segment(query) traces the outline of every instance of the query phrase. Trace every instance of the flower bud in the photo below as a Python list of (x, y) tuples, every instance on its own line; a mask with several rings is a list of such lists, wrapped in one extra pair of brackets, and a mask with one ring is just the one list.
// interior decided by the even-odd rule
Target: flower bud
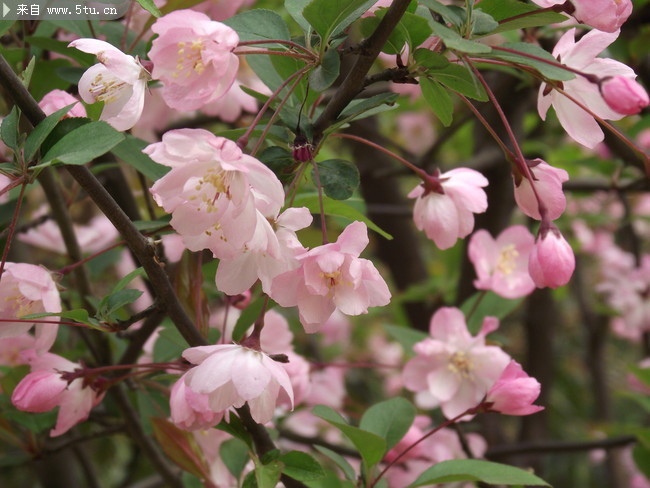
[(552, 224), (543, 224), (534, 247), (529, 257), (528, 267), (529, 273), (538, 288), (548, 287), (555, 288), (565, 285), (572, 276), (575, 266), (575, 258), (570, 245), (564, 238), (558, 229)]
[(622, 76), (616, 76), (605, 79), (601, 84), (600, 88), (602, 96), (610, 108), (619, 113), (627, 115), (633, 115), (638, 113), (650, 103), (650, 100), (646, 91), (638, 82), (630, 78)]
[(489, 405), (489, 410), (502, 413), (508, 415), (526, 415), (533, 414), (545, 408), (531, 404), (539, 397), (541, 387), (540, 383), (534, 378), (528, 376), (523, 370), (520, 364), (512, 360), (505, 369), (500, 377), (488, 392), (486, 398), (485, 403)]

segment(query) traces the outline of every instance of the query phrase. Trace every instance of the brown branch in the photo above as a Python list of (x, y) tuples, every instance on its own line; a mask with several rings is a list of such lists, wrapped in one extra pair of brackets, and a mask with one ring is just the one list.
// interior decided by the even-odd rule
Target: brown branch
[(561, 441), (536, 442), (522, 443), (503, 446), (494, 446), (487, 451), (485, 457), (489, 459), (496, 459), (533, 453), (548, 454), (556, 454), (570, 452), (579, 452), (600, 449), (608, 450), (623, 447), (637, 442), (636, 436), (622, 436), (592, 441), (571, 441), (567, 442)]

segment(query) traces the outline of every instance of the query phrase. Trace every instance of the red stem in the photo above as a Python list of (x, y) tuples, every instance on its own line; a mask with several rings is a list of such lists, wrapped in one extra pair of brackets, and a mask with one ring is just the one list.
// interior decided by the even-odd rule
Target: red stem
[(238, 46), (244, 46), (264, 44), (280, 44), (288, 46), (297, 49), (301, 50), (307, 54), (311, 54), (314, 59), (315, 55), (306, 47), (292, 41), (274, 39), (272, 40), (263, 40), (241, 41), (239, 42)]

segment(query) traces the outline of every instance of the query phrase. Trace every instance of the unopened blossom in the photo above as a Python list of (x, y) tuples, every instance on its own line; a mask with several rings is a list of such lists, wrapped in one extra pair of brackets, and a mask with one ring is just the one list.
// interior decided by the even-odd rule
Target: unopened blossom
[(628, 115), (632, 115), (637, 114), (650, 103), (649, 95), (642, 86), (634, 80), (623, 76), (617, 76), (604, 80), (601, 84), (601, 93), (606, 103), (615, 111), (621, 114)]
[(233, 52), (239, 41), (238, 33), (224, 24), (211, 20), (206, 14), (187, 9), (174, 11), (157, 19), (150, 29), (159, 36), (153, 42), (152, 47), (148, 54), (154, 65), (152, 75), (163, 83), (162, 97), (169, 106), (178, 110), (195, 110), (221, 97), (229, 90), (235, 79), (239, 64), (239, 58)]
[(632, 0), (571, 0), (572, 5), (575, 7), (575, 11), (570, 14), (580, 22), (605, 32), (616, 32), (628, 18), (633, 11)]
[(252, 417), (256, 422), (264, 424), (272, 419), (279, 395), (286, 395), (290, 408), (293, 408), (293, 391), (289, 377), (282, 365), (260, 351), (234, 344), (201, 346), (188, 349), (183, 352), (183, 357), (196, 366), (185, 374), (185, 383), (192, 391), (198, 394), (207, 395), (209, 408), (216, 412), (222, 412), (232, 407), (238, 408), (248, 403)]
[(170, 414), (172, 422), (180, 428), (189, 431), (207, 429), (219, 423), (223, 417), (223, 411), (215, 411), (210, 408), (208, 400), (208, 395), (197, 393), (188, 388), (185, 382), (185, 374), (176, 381), (172, 387), (170, 395)]
[(555, 220), (561, 216), (566, 207), (566, 199), (561, 185), (569, 179), (568, 173), (562, 169), (553, 167), (541, 159), (526, 161), (533, 179), (533, 183), (523, 175), (515, 175), (515, 183), (514, 194), (516, 202), (522, 212), (528, 216), (538, 220), (542, 219), (539, 209), (538, 196), (541, 200), (546, 211), (546, 219)]
[(35, 349), (41, 352), (49, 350), (56, 338), (58, 327), (57, 323), (47, 324), (35, 324), (26, 320), (18, 321), (21, 317), (37, 313), (58, 313), (62, 311), (59, 293), (50, 273), (42, 267), (30, 264), (6, 262), (0, 283), (0, 318), (4, 320), (0, 325), (0, 338), (13, 337), (27, 333), (34, 325), (36, 338)]
[(478, 335), (474, 337), (469, 333), (463, 313), (458, 308), (442, 307), (434, 314), (430, 322), (429, 337), (418, 343), (413, 348), (416, 356), (407, 362), (403, 371), (404, 384), (406, 388), (417, 393), (416, 399), (431, 407), (440, 406), (444, 415), (451, 419), (480, 404), (486, 394), (502, 373), (510, 361), (509, 356), (497, 346), (489, 346), (485, 344), (485, 336), (498, 328), (498, 320), (493, 317), (486, 317)]
[(79, 94), (84, 102), (91, 104), (100, 101), (104, 103), (100, 119), (107, 122), (117, 130), (124, 131), (134, 126), (142, 114), (144, 104), (145, 90), (150, 76), (137, 59), (124, 53), (107, 42), (95, 39), (78, 39), (71, 42), (69, 46), (88, 53), (95, 54), (100, 63), (89, 68), (82, 76), (78, 84)]
[(49, 411), (58, 406), (59, 408), (55, 428), (50, 431), (50, 436), (55, 437), (63, 434), (75, 425), (87, 419), (92, 408), (102, 401), (105, 392), (93, 382), (87, 383), (83, 377), (74, 378), (71, 382), (65, 377), (66, 373), (71, 373), (82, 367), (56, 354), (47, 353), (39, 355), (34, 352), (27, 355), (32, 371), (19, 382), (12, 394), (11, 401), (20, 410), (37, 413)]
[[(608, 77), (622, 76), (633, 80), (636, 76), (633, 70), (623, 63), (610, 59), (596, 57), (618, 37), (619, 30), (608, 34), (594, 29), (575, 42), (575, 28), (567, 31), (556, 44), (552, 54), (563, 64), (592, 76), (597, 80)], [(604, 134), (593, 116), (567, 97), (543, 83), (540, 87), (538, 99), (538, 111), (541, 118), (545, 120), (548, 109), (552, 105), (562, 126), (571, 138), (586, 147), (593, 148), (604, 139)], [(605, 101), (599, 90), (598, 84), (579, 75), (572, 79), (562, 82), (563, 91), (585, 106), (600, 118), (614, 120), (622, 118), (623, 114), (616, 112)]]
[(75, 104), (69, 110), (66, 115), (68, 117), (85, 117), (87, 116), (85, 108), (74, 96), (60, 89), (55, 89), (44, 95), (38, 105), (46, 115), (50, 115), (63, 108), (71, 104)]
[(529, 415), (545, 409), (543, 408), (532, 404), (539, 396), (541, 389), (541, 385), (536, 379), (529, 376), (524, 372), (520, 364), (512, 360), (505, 369), (499, 378), (487, 393), (485, 403), (489, 410), (508, 415)]
[(149, 145), (144, 151), (156, 162), (171, 167), (170, 171), (150, 188), (156, 202), (172, 215), (171, 225), (182, 237), (186, 247), (194, 252), (209, 248), (219, 259), (236, 257), (254, 236), (259, 222), (258, 212), (265, 216), (277, 216), (284, 203), (284, 193), (282, 185), (272, 171), (256, 159), (243, 153), (236, 143), (202, 129), (180, 129), (165, 133), (161, 142)]
[(296, 256), (306, 251), (297, 238), (296, 231), (309, 226), (313, 220), (308, 208), (289, 208), (270, 222), (260, 211), (256, 212), (257, 221), (254, 234), (237, 255), (232, 258), (221, 258), (215, 278), (217, 289), (229, 295), (236, 295), (248, 290), (259, 279), (262, 284), (262, 288), (266, 293), (270, 293), (272, 280), (277, 276), (285, 272), (298, 268), (300, 264)]
[(534, 246), (530, 254), (528, 267), (530, 275), (538, 288), (548, 287), (552, 288), (556, 288), (567, 284), (572, 275), (575, 268), (575, 257), (570, 245), (562, 235), (555, 225), (550, 224), (546, 227), (543, 223)]
[(534, 237), (526, 227), (518, 225), (507, 228), (494, 239), (487, 231), (482, 229), (473, 234), (469, 242), (468, 251), (469, 258), (473, 264), (477, 275), (474, 285), (478, 290), (490, 290), (499, 295), (511, 299), (522, 297), (529, 294), (536, 288), (528, 270), (528, 263), (530, 254), (535, 242)]
[(371, 261), (358, 257), (368, 243), (367, 228), (363, 222), (356, 221), (346, 227), (336, 242), (320, 246), (297, 256), (301, 266), (278, 276), (273, 280), (270, 296), (283, 307), (298, 306), (300, 321), (308, 333), (316, 332), (336, 309), (347, 315), (358, 315), (367, 313), (369, 307), (382, 306), (389, 303), (391, 294), (385, 282)]
[(474, 227), (474, 213), (484, 213), (487, 208), (487, 196), (483, 188), (488, 185), (488, 180), (480, 173), (474, 170), (466, 168), (456, 168), (444, 173), (432, 176), (439, 183), (434, 187), (427, 182), (419, 185), (408, 194), (409, 198), (416, 198), (414, 209), (414, 221), (418, 229), (424, 231), (429, 239), (433, 240), (440, 249), (447, 249), (453, 246), (459, 238), (463, 238), (470, 234)]

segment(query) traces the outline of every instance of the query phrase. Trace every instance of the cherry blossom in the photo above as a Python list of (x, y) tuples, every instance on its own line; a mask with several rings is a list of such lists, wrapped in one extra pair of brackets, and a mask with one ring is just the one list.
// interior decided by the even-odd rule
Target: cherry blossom
[(499, 412), (508, 415), (529, 415), (535, 413), (545, 408), (531, 404), (539, 397), (541, 386), (536, 379), (528, 376), (523, 370), (520, 364), (512, 360), (505, 369), (502, 374), (488, 392), (486, 397), (485, 404), (489, 406), (489, 410)]
[(535, 241), (534, 236), (523, 226), (518, 225), (507, 228), (495, 239), (486, 231), (481, 229), (472, 235), (468, 247), (468, 255), (474, 266), (477, 276), (473, 286), (480, 290), (490, 290), (503, 297), (513, 299), (528, 295), (535, 289), (535, 285), (528, 271), (528, 265), (529, 257)]
[(142, 114), (144, 104), (145, 90), (150, 76), (137, 59), (122, 52), (107, 42), (95, 39), (78, 39), (71, 42), (69, 46), (91, 54), (95, 54), (100, 62), (87, 70), (82, 76), (79, 82), (79, 94), (84, 102), (92, 104), (100, 101), (104, 103), (100, 119), (107, 122), (116, 129), (122, 131), (127, 130), (134, 126)]
[[(634, 71), (623, 63), (610, 59), (596, 57), (619, 36), (619, 31), (607, 33), (596, 30), (589, 32), (577, 42), (575, 42), (575, 28), (567, 31), (558, 42), (553, 51), (553, 55), (565, 65), (597, 78), (622, 76), (633, 80), (636, 76)], [(544, 83), (540, 87), (538, 99), (538, 111), (541, 118), (545, 120), (548, 109), (552, 105), (561, 124), (571, 138), (586, 147), (593, 148), (604, 139), (604, 135), (594, 117), (563, 95)], [(574, 79), (563, 82), (563, 90), (588, 108), (595, 114), (604, 119), (618, 120), (624, 116), (609, 107), (601, 95), (597, 84), (578, 74)]]
[(9, 321), (0, 323), (0, 338), (13, 337), (21, 335), (30, 330), (35, 325), (36, 335), (35, 349), (41, 352), (48, 351), (56, 339), (58, 328), (58, 324), (33, 324), (27, 321), (10, 321), (28, 315), (38, 313), (61, 313), (61, 303), (57, 287), (50, 274), (46, 269), (32, 264), (6, 262), (0, 283), (0, 318)]
[(634, 80), (623, 76), (617, 76), (607, 79), (602, 82), (600, 87), (603, 98), (610, 108), (621, 114), (628, 115), (632, 115), (637, 114), (650, 103), (649, 95), (642, 86)]
[[(540, 159), (536, 159), (527, 162), (531, 175), (532, 173), (534, 187), (546, 210), (546, 219), (555, 220), (561, 216), (566, 207), (566, 198), (562, 189), (562, 183), (568, 181), (569, 177), (567, 171), (552, 166)], [(520, 175), (516, 175), (514, 194), (517, 204), (522, 212), (528, 216), (538, 220), (542, 219), (537, 198), (529, 179)]]
[(403, 371), (404, 384), (406, 388), (417, 393), (416, 400), (427, 407), (440, 406), (444, 415), (448, 418), (456, 417), (470, 408), (478, 406), (486, 394), (503, 372), (510, 360), (509, 356), (498, 347), (485, 345), (485, 336), (498, 327), (498, 319), (491, 317), (486, 318), (478, 335), (470, 336), (463, 313), (458, 308), (442, 307), (434, 314), (430, 323), (430, 337), (416, 344), (413, 349), (416, 356), (407, 362)]
[(428, 187), (426, 182), (418, 186), (409, 193), (409, 198), (416, 198), (414, 209), (414, 220), (417, 228), (424, 231), (429, 239), (433, 240), (440, 249), (447, 249), (453, 246), (459, 238), (464, 238), (472, 232), (474, 225), (474, 213), (483, 213), (487, 208), (487, 196), (482, 187), (487, 186), (488, 180), (477, 171), (466, 168), (457, 168), (431, 177), (440, 182), (437, 188)]
[(163, 82), (162, 96), (169, 106), (178, 110), (195, 110), (221, 97), (229, 90), (235, 79), (240, 59), (233, 52), (239, 41), (238, 33), (224, 24), (211, 20), (206, 14), (187, 9), (174, 11), (158, 19), (150, 29), (159, 36), (153, 41), (152, 47), (148, 54), (154, 64), (152, 75)]
[(185, 374), (185, 383), (194, 393), (208, 395), (208, 406), (215, 412), (222, 412), (232, 407), (238, 408), (248, 403), (252, 418), (259, 423), (266, 423), (271, 420), (280, 394), (286, 395), (291, 408), (293, 408), (293, 392), (289, 376), (281, 364), (274, 361), (263, 352), (234, 344), (226, 345), (201, 346), (188, 349), (183, 352), (183, 357), (196, 366)]
[(570, 245), (565, 239), (555, 225), (551, 224), (545, 225), (543, 223), (534, 246), (530, 254), (529, 261), (529, 272), (536, 286), (540, 288), (546, 287), (555, 288), (565, 285), (572, 276), (575, 266), (575, 257)]
[(151, 189), (155, 201), (172, 215), (171, 225), (181, 235), (187, 248), (193, 251), (209, 248), (217, 258), (235, 258), (254, 236), (259, 222), (257, 210), (264, 216), (277, 215), (284, 202), (284, 192), (281, 184), (273, 172), (253, 157), (244, 154), (235, 143), (202, 129), (181, 129), (167, 132), (161, 142), (149, 145), (144, 151), (155, 161), (172, 168), (170, 172), (155, 183)]
[(277, 276), (272, 283), (270, 296), (283, 307), (298, 306), (301, 322), (308, 333), (316, 332), (336, 309), (347, 315), (358, 315), (367, 313), (369, 307), (389, 304), (391, 294), (384, 280), (371, 262), (358, 257), (368, 243), (367, 228), (364, 223), (356, 221), (346, 227), (336, 242), (320, 246), (297, 256), (300, 267)]
[(87, 419), (91, 409), (101, 402), (104, 392), (93, 383), (88, 384), (84, 378), (78, 377), (69, 382), (65, 377), (65, 373), (71, 373), (80, 368), (80, 365), (55, 354), (47, 353), (40, 356), (33, 351), (26, 351), (22, 353), (27, 357), (32, 369), (30, 373), (21, 380), (12, 393), (11, 401), (18, 409), (29, 412), (45, 412), (59, 406), (56, 427), (49, 432), (52, 437), (62, 435), (75, 425)]
[(50, 115), (63, 108), (74, 103), (76, 104), (70, 108), (65, 117), (86, 117), (87, 115), (84, 106), (72, 95), (62, 90), (56, 89), (49, 92), (43, 97), (39, 103), (39, 106), (46, 115)]
[(632, 12), (632, 0), (570, 0), (576, 10), (572, 14), (579, 22), (583, 23), (605, 32), (616, 32), (628, 18)]
[(215, 412), (209, 407), (208, 395), (196, 393), (187, 387), (185, 380), (185, 374), (176, 381), (172, 387), (170, 395), (170, 414), (172, 422), (180, 428), (191, 431), (196, 430), (207, 429), (219, 423), (223, 417), (223, 412), (219, 411)]

